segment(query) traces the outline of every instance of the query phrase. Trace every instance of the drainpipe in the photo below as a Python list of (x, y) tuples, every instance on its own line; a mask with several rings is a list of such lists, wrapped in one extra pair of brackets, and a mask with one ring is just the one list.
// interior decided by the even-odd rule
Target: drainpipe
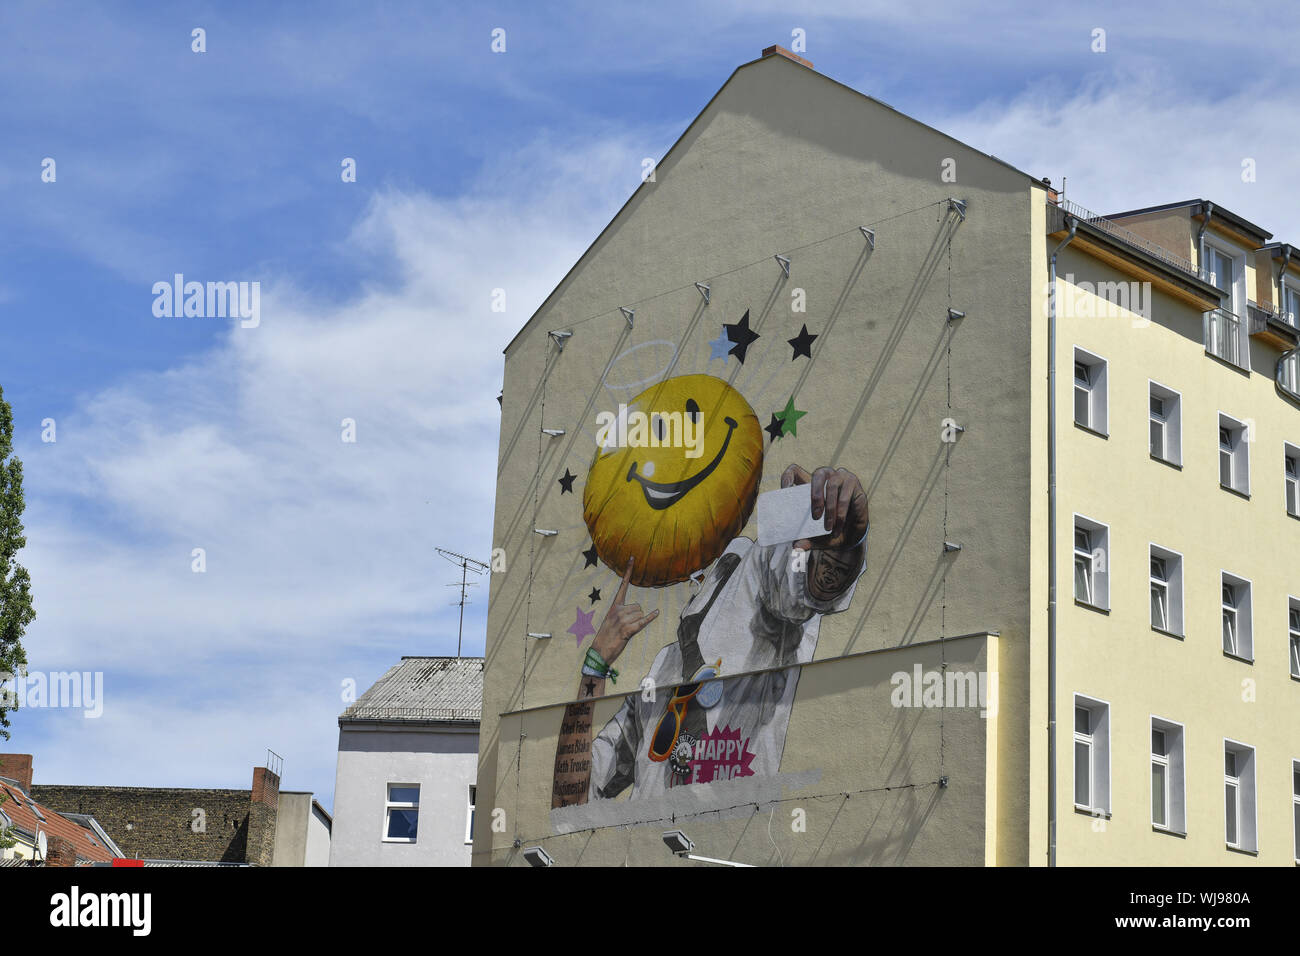
[(1204, 281), (1209, 281), (1209, 273), (1205, 266), (1205, 251), (1203, 238), (1214, 210), (1214, 203), (1206, 201), (1202, 205), (1203, 221), (1197, 233), (1197, 247), (1198, 261), (1197, 265), (1200, 276)]
[[(1281, 261), (1278, 276), (1278, 288), (1276, 306), (1276, 312), (1279, 317), (1284, 316), (1285, 304), (1285, 295), (1284, 276), (1292, 256), (1293, 250), (1290, 245), (1283, 245), (1279, 250), (1281, 257)], [(1300, 322), (1300, 317), (1296, 320)]]
[(1048, 805), (1049, 830), (1048, 867), (1056, 866), (1057, 789), (1056, 678), (1057, 648), (1057, 592), (1056, 422), (1056, 333), (1057, 255), (1074, 237), (1077, 229), (1077, 219), (1068, 216), (1069, 234), (1052, 252), (1049, 259), (1049, 289), (1048, 440), (1049, 494), (1048, 557), (1049, 590), (1048, 599), (1048, 634), (1049, 782)]

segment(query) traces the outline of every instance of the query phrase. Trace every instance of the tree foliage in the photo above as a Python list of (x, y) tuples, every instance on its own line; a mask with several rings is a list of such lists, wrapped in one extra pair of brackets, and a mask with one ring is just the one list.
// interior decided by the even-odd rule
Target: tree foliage
[[(17, 562), (17, 553), (27, 544), (21, 519), (24, 511), (23, 476), (22, 463), (13, 453), (13, 420), (11, 408), (5, 400), (0, 386), (0, 679), (24, 672), (27, 660), (21, 641), (27, 627), (35, 618), (28, 571)], [(9, 726), (8, 712), (13, 709), (14, 700), (0, 689), (0, 738), (8, 739), (10, 735), (4, 728)]]

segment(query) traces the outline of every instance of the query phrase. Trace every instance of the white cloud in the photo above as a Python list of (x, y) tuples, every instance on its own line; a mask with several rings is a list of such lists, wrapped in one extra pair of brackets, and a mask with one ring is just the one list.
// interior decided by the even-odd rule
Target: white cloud
[[(1283, 241), (1300, 239), (1300, 206), (1290, 185), (1300, 174), (1300, 158), (1288, 138), (1278, 135), (1284, 117), (1279, 98), (1261, 83), (1238, 87), (1215, 97), (1206, 89), (1181, 89), (1158, 70), (1098, 76), (1072, 92), (1047, 81), (1033, 85), (1008, 101), (991, 101), (970, 112), (938, 119), (935, 126), (1036, 176), (1050, 176), (1056, 186), (1067, 176), (1067, 197), (1100, 214), (1196, 198), (1211, 200), (1273, 233)], [(1242, 161), (1254, 158), (1257, 178), (1254, 183), (1242, 182)]]
[[(58, 423), (58, 442), (20, 448), (26, 468), (28, 546), (21, 556), (32, 574), (38, 617), (25, 638), (31, 669), (107, 671), (106, 711), (100, 721), (67, 720), (61, 712), (26, 710), (13, 729), (48, 738), (37, 750), (48, 782), (124, 781), (122, 769), (165, 764), (171, 785), (243, 785), (250, 751), (270, 746), (317, 770), (309, 788), (331, 791), (340, 680), (355, 678), (360, 692), (402, 654), (455, 653), (456, 614), (444, 584), (454, 577), (434, 546), (489, 556), (498, 442), (502, 349), (637, 183), (641, 136), (625, 136), (578, 147), (544, 142), (520, 151), (463, 197), (447, 200), (396, 191), (378, 193), (344, 244), (380, 275), (348, 302), (324, 301), (280, 278), (263, 281), (260, 327), (245, 329), (232, 321), (219, 346), (163, 373), (135, 374), (86, 399)], [(466, 618), (466, 651), (482, 652), (487, 583)], [(507, 313), (490, 311), (491, 291), (507, 289)], [(207, 573), (191, 572), (191, 550), (205, 548)], [(356, 444), (341, 441), (343, 418), (356, 420)]]

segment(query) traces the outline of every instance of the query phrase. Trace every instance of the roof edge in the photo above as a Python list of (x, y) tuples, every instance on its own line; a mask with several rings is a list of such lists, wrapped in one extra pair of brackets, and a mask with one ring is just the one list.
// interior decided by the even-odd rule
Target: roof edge
[[(778, 60), (813, 73), (819, 77), (973, 152), (1026, 178), (1030, 185), (1046, 191), (1052, 188), (1039, 179), (991, 154), (984, 152), (877, 99), (823, 73), (790, 57), (775, 53), (770, 53), (738, 65), (692, 119), (660, 159), (659, 164), (667, 159), (682, 142), (709, 108), (742, 70), (768, 60)], [(646, 184), (642, 182), (630, 195), (557, 283), (543, 301), (525, 321), (502, 350), (506, 355), (532, 323), (548, 306), (595, 247), (620, 218)]]

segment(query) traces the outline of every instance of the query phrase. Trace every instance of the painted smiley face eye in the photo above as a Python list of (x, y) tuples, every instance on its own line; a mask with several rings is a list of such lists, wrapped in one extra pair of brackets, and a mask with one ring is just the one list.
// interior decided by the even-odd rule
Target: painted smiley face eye
[(700, 415), (700, 408), (696, 401), (692, 398), (687, 400), (685, 408), (686, 412), (692, 423), (698, 423)]
[(654, 434), (657, 439), (662, 442), (666, 436), (666, 428), (664, 420), (662, 416), (656, 413), (652, 418), (651, 426)]

